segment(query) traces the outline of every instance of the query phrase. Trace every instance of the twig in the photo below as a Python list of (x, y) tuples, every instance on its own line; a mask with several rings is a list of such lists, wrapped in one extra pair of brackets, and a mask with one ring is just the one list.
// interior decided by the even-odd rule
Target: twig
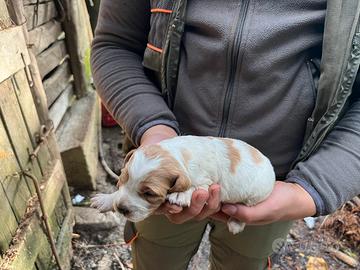
[(354, 268), (357, 268), (355, 267), (359, 266), (359, 261), (338, 250), (331, 248), (330, 247), (327, 251), (333, 256), (350, 266)]
[(121, 269), (122, 270), (126, 270), (125, 266), (124, 265), (121, 261), (119, 257), (115, 251), (113, 254), (117, 261)]
[(331, 215), (329, 215), (325, 216), (325, 217), (320, 225), (320, 228), (323, 228), (324, 225), (327, 220), (330, 216)]
[(82, 237), (80, 235), (76, 233), (72, 233), (72, 239), (78, 239)]
[(126, 245), (125, 243), (114, 243), (110, 244), (96, 245), (79, 245), (80, 248), (101, 248), (114, 247)]

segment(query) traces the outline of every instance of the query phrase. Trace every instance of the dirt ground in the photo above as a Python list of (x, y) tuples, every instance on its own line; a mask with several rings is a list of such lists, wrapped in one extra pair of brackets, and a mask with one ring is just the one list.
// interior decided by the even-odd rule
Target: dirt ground
[[(302, 220), (296, 222), (286, 240), (279, 239), (274, 245), (275, 254), (272, 260), (273, 262), (272, 269), (291, 269), (298, 270), (302, 269), (311, 270), (336, 269), (340, 270), (347, 269), (360, 269), (360, 267), (352, 268), (334, 257), (328, 253), (330, 247), (341, 250), (343, 252), (352, 256), (359, 254), (359, 250), (350, 247), (349, 243), (337, 238), (331, 230), (326, 231), (320, 228), (323, 218), (317, 220), (314, 229), (309, 229)], [(125, 219), (117, 215), (115, 225), (110, 228), (107, 226), (103, 226), (102, 222), (94, 223), (95, 225), (76, 224), (74, 229), (73, 250), (72, 269), (76, 270), (93, 269), (103, 270), (108, 269), (134, 269), (131, 260), (131, 248), (124, 244), (122, 233), (123, 226)], [(120, 128), (103, 128), (103, 144), (107, 162), (112, 169), (118, 174), (122, 165), (122, 157), (121, 146), (122, 134)], [(203, 270), (208, 269), (209, 246), (207, 229), (197, 253), (193, 258), (189, 266), (188, 270)], [(109, 178), (99, 165), (98, 176), (97, 180), (98, 186), (98, 192), (105, 193), (109, 193), (115, 190), (114, 180)], [(80, 194), (86, 197), (82, 207), (87, 207), (89, 198), (96, 192), (88, 192), (72, 190), (72, 195)], [(102, 215), (96, 213), (94, 219), (98, 215)], [(285, 247), (280, 247), (285, 243)], [(312, 266), (311, 262), (316, 262)], [(81, 213), (82, 208), (79, 208)]]

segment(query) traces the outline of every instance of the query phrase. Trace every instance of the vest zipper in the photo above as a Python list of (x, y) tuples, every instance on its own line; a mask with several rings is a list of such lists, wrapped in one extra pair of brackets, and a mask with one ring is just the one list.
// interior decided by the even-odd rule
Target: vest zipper
[(243, 31), (244, 24), (249, 5), (250, 0), (243, 0), (240, 10), (240, 13), (235, 33), (235, 36), (232, 48), (230, 54), (231, 63), (230, 68), (229, 83), (225, 93), (224, 103), (221, 124), (219, 132), (219, 137), (224, 137), (226, 132), (226, 127), (227, 127), (230, 110), (231, 100), (233, 94), (235, 81), (239, 55), (240, 51), (241, 39)]

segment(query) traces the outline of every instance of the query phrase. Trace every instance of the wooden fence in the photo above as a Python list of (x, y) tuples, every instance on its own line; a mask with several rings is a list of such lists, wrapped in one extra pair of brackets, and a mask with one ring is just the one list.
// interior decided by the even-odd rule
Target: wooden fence
[[(49, 120), (48, 108), (44, 86), (52, 92), (57, 89), (58, 80), (47, 81), (49, 74), (55, 74), (57, 69), (62, 76), (69, 76), (71, 63), (66, 51), (65, 42), (58, 34), (62, 32), (59, 23), (53, 19), (55, 15), (51, 11), (54, 4), (52, 1), (44, 1), (40, 4), (46, 6), (46, 13), (37, 8), (37, 18), (32, 18), (37, 0), (11, 1), (0, 0), (0, 199), (0, 269), (4, 270), (9, 269), (19, 270), (26, 269), (52, 269), (57, 265), (54, 259), (54, 254), (58, 254), (60, 266), (64, 269), (70, 269), (72, 227), (73, 223), (73, 216), (70, 197), (63, 166), (55, 135), (53, 122)], [(52, 65), (50, 60), (61, 56), (65, 51), (65, 55), (57, 65)], [(34, 39), (37, 35), (34, 31), (47, 33), (42, 40)], [(50, 237), (54, 239), (55, 249), (52, 251)], [(66, 88), (52, 99), (59, 99)], [(70, 85), (74, 79), (70, 75), (67, 81)], [(52, 29), (45, 32), (41, 28)]]

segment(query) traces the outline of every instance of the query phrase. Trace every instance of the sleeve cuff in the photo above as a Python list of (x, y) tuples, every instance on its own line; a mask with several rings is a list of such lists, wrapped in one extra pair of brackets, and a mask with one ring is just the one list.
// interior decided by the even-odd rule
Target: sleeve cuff
[(179, 131), (178, 123), (175, 121), (168, 120), (162, 119), (158, 119), (160, 120), (156, 120), (149, 122), (142, 126), (138, 128), (134, 135), (136, 135), (133, 137), (133, 141), (137, 147), (140, 145), (141, 138), (145, 131), (154, 126), (159, 125), (165, 125), (170, 127), (173, 128), (178, 135), (180, 134), (180, 129)]
[(308, 182), (300, 177), (295, 175), (289, 174), (288, 179), (284, 182), (295, 183), (299, 185), (307, 191), (313, 199), (315, 203), (316, 207), (316, 214), (313, 216), (319, 216), (324, 215), (326, 214), (324, 201), (323, 200), (320, 195), (314, 187)]

